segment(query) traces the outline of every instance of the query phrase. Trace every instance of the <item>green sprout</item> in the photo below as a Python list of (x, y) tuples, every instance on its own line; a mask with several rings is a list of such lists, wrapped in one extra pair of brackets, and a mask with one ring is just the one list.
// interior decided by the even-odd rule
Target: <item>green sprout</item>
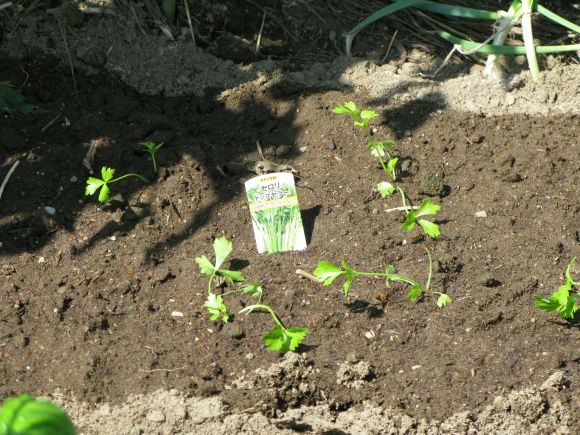
[(349, 101), (332, 109), (332, 112), (338, 114), (345, 114), (354, 119), (354, 125), (362, 129), (369, 140), (366, 146), (371, 150), (371, 154), (378, 159), (385, 174), (389, 181), (384, 181), (377, 184), (377, 189), (382, 197), (390, 196), (397, 188), (404, 196), (403, 190), (395, 184), (396, 180), (396, 167), (399, 159), (391, 155), (387, 150), (394, 147), (394, 142), (390, 140), (384, 141), (378, 141), (374, 139), (374, 132), (369, 126), (369, 121), (379, 115), (371, 110), (359, 110), (354, 102)]
[[(210, 320), (216, 320), (220, 318), (226, 324), (229, 319), (229, 314), (223, 300), (223, 295), (217, 295), (212, 292), (212, 285), (214, 280), (217, 276), (221, 276), (230, 287), (236, 282), (244, 281), (244, 276), (238, 271), (230, 270), (221, 268), (222, 265), (233, 250), (233, 244), (224, 236), (214, 239), (213, 248), (216, 260), (213, 265), (206, 255), (195, 258), (195, 262), (199, 267), (202, 274), (209, 276), (208, 285), (208, 297), (204, 305), (207, 309), (210, 315)], [(254, 294), (259, 291), (254, 287)], [(261, 287), (258, 288), (261, 296)]]
[(115, 169), (104, 166), (101, 169), (101, 178), (89, 177), (86, 182), (85, 196), (92, 195), (100, 189), (98, 200), (102, 203), (104, 203), (108, 201), (110, 197), (110, 191), (109, 184), (116, 182), (128, 177), (136, 177), (148, 184), (148, 180), (139, 174), (131, 173), (125, 174), (114, 179)]
[(238, 314), (248, 313), (254, 310), (268, 311), (274, 320), (276, 327), (261, 338), (269, 350), (284, 353), (290, 351), (294, 351), (303, 340), (308, 332), (308, 328), (286, 328), (282, 322), (271, 307), (261, 303), (263, 292), (260, 282), (251, 282), (237, 289), (221, 294), (215, 294), (212, 290), (212, 283), (217, 276), (222, 276), (228, 285), (233, 286), (235, 282), (244, 281), (244, 277), (240, 272), (221, 268), (222, 265), (233, 250), (233, 243), (223, 236), (215, 239), (213, 245), (215, 260), (214, 264), (204, 255), (194, 259), (203, 274), (209, 276), (208, 289), (208, 295), (204, 305), (208, 312), (211, 320), (220, 320), (226, 323), (230, 320), (230, 315), (224, 301), (224, 297), (234, 293), (257, 297), (257, 303), (242, 309)]
[(24, 97), (10, 85), (4, 82), (0, 82), (0, 112), (5, 112), (11, 115), (18, 114), (44, 113), (46, 110), (26, 103)]
[(381, 277), (385, 279), (385, 284), (389, 287), (391, 282), (403, 282), (411, 287), (405, 296), (410, 300), (416, 303), (422, 295), (428, 292), (439, 295), (437, 302), (437, 307), (442, 308), (452, 303), (451, 297), (447, 294), (430, 290), (432, 271), (432, 258), (429, 250), (427, 250), (428, 262), (428, 277), (425, 285), (422, 284), (415, 280), (403, 275), (394, 273), (394, 267), (391, 265), (387, 265), (384, 273), (374, 272), (363, 272), (355, 270), (342, 259), (340, 267), (331, 262), (327, 261), (319, 262), (313, 274), (316, 278), (320, 279), (324, 286), (329, 286), (339, 277), (344, 275), (343, 291), (346, 298), (347, 297), (352, 283), (356, 277), (362, 276), (371, 277)]
[(431, 238), (436, 239), (439, 237), (440, 233), (439, 226), (431, 221), (427, 221), (421, 217), (425, 216), (437, 214), (441, 207), (439, 205), (433, 204), (429, 198), (425, 198), (417, 210), (407, 208), (405, 220), (401, 226), (401, 230), (408, 231), (412, 230), (418, 223)]
[(281, 353), (285, 353), (289, 351), (294, 351), (302, 342), (308, 333), (309, 329), (307, 328), (294, 327), (286, 328), (275, 312), (270, 306), (262, 304), (255, 304), (242, 309), (238, 314), (248, 313), (254, 310), (262, 310), (268, 312), (272, 317), (276, 325), (271, 331), (263, 336), (262, 339), (268, 350), (273, 351), (277, 351)]
[(23, 394), (16, 397), (8, 398), (0, 409), (0, 435), (15, 435), (19, 434), (40, 435), (75, 435), (75, 429), (70, 419), (64, 411), (51, 402), (43, 400), (37, 400), (27, 394)]
[(576, 261), (576, 257), (574, 257), (566, 268), (564, 274), (566, 282), (562, 285), (552, 294), (550, 298), (546, 298), (539, 296), (535, 296), (535, 303), (539, 308), (548, 312), (557, 311), (563, 319), (573, 319), (579, 308), (577, 303), (580, 299), (580, 291), (574, 287), (580, 286), (580, 282), (574, 281), (571, 275), (571, 270)]
[(153, 165), (154, 173), (158, 174), (157, 173), (157, 166), (156, 162), (155, 155), (157, 152), (164, 144), (163, 142), (158, 144), (154, 142), (150, 141), (142, 141), (144, 142), (139, 142), (139, 145), (142, 145), (145, 149), (145, 150), (151, 157)]

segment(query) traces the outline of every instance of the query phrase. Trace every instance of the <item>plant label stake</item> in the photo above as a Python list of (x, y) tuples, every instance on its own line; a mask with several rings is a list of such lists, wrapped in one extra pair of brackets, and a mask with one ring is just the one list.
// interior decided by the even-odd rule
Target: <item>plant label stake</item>
[(258, 252), (262, 253), (266, 252), (271, 253), (289, 251), (302, 250), (306, 248), (306, 242), (297, 195), (294, 177), (291, 173), (273, 173), (255, 177), (247, 181), (245, 185)]

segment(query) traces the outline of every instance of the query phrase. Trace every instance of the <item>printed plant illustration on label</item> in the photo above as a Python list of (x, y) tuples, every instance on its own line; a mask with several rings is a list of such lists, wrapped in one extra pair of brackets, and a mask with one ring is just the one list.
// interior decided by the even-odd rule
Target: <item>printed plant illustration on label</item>
[(262, 253), (266, 252), (271, 253), (306, 249), (306, 241), (301, 217), (299, 204), (293, 175), (289, 173), (273, 173), (252, 178), (245, 185), (258, 252)]

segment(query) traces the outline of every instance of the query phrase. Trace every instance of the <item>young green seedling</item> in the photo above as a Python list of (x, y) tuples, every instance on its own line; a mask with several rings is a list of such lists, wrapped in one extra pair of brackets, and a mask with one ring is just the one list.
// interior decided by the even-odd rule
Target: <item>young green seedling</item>
[(354, 102), (350, 101), (334, 108), (332, 112), (338, 114), (346, 114), (353, 118), (355, 126), (361, 128), (369, 140), (366, 146), (371, 150), (371, 154), (378, 159), (384, 172), (389, 180), (377, 183), (377, 189), (382, 197), (390, 196), (397, 188), (404, 196), (404, 193), (401, 188), (395, 185), (396, 179), (396, 166), (399, 160), (398, 158), (392, 156), (387, 150), (394, 147), (394, 142), (389, 140), (385, 141), (378, 141), (374, 139), (374, 132), (369, 126), (369, 121), (379, 115), (371, 110), (359, 110)]
[(108, 201), (110, 197), (110, 191), (109, 184), (116, 182), (128, 177), (136, 177), (148, 184), (148, 180), (139, 174), (131, 173), (125, 174), (117, 178), (113, 178), (115, 172), (115, 168), (108, 168), (104, 166), (101, 169), (101, 178), (89, 177), (86, 182), (85, 196), (92, 195), (100, 189), (98, 200), (102, 203), (104, 203)]
[(321, 280), (324, 286), (331, 285), (339, 276), (344, 275), (345, 280), (343, 284), (343, 290), (345, 297), (348, 296), (350, 287), (355, 278), (359, 276), (376, 277), (381, 277), (385, 279), (385, 283), (388, 287), (392, 281), (396, 281), (403, 282), (411, 286), (406, 295), (409, 300), (415, 302), (424, 294), (428, 292), (439, 295), (437, 302), (437, 306), (441, 308), (453, 303), (451, 297), (447, 294), (430, 290), (431, 279), (432, 275), (432, 260), (430, 252), (427, 249), (428, 263), (428, 277), (425, 285), (404, 275), (394, 273), (394, 267), (391, 265), (387, 265), (384, 273), (372, 272), (364, 272), (358, 271), (349, 266), (343, 259), (340, 267), (329, 261), (323, 261), (319, 263), (313, 273), (314, 276)]
[(37, 400), (27, 394), (23, 394), (19, 396), (10, 398), (5, 401), (0, 409), (0, 434), (5, 435), (27, 434), (42, 435), (75, 435), (75, 429), (68, 415), (61, 409), (51, 402), (43, 400)]
[[(214, 239), (213, 248), (216, 260), (213, 265), (205, 255), (195, 258), (195, 262), (199, 267), (202, 274), (209, 276), (208, 285), (208, 297), (204, 305), (207, 309), (210, 315), (211, 320), (221, 319), (225, 324), (229, 319), (229, 315), (227, 308), (223, 302), (223, 295), (217, 295), (212, 292), (212, 284), (217, 275), (223, 277), (227, 284), (231, 286), (236, 282), (244, 281), (244, 276), (238, 271), (223, 269), (221, 267), (233, 249), (233, 244), (225, 236)], [(249, 287), (247, 293), (252, 294), (261, 294), (261, 286), (255, 282), (245, 287)]]
[(573, 281), (571, 274), (571, 270), (576, 261), (576, 257), (574, 257), (565, 269), (564, 275), (567, 281), (562, 285), (552, 294), (550, 298), (544, 298), (540, 296), (535, 296), (535, 303), (539, 308), (548, 312), (557, 311), (563, 319), (573, 319), (579, 308), (578, 303), (580, 300), (580, 290), (574, 288), (580, 286), (580, 282)]
[(158, 144), (151, 141), (143, 141), (145, 142), (140, 142), (138, 143), (144, 147), (146, 152), (151, 156), (154, 171), (157, 175), (157, 166), (156, 162), (155, 155), (159, 149), (163, 146), (164, 142)]
[(238, 314), (248, 313), (254, 310), (262, 310), (268, 312), (271, 316), (276, 324), (276, 326), (268, 333), (263, 336), (262, 339), (268, 350), (284, 353), (295, 350), (305, 338), (308, 333), (309, 329), (307, 328), (294, 327), (286, 328), (275, 312), (270, 306), (262, 304), (255, 304), (242, 309)]
[(409, 209), (406, 210), (406, 215), (405, 220), (401, 226), (401, 230), (408, 231), (412, 230), (415, 226), (415, 224), (419, 224), (430, 237), (434, 239), (438, 238), (440, 234), (439, 226), (432, 222), (426, 220), (422, 218), (423, 216), (436, 215), (442, 206), (440, 206), (432, 203), (430, 199), (426, 197), (417, 210)]

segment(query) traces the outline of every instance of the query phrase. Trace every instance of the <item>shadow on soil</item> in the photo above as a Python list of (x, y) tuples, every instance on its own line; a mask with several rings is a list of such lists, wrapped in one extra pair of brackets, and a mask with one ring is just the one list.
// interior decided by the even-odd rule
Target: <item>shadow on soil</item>
[[(18, 64), (3, 56), (0, 60), (0, 81), (8, 81), (20, 89), (29, 102), (47, 109), (48, 113), (4, 118), (0, 136), (0, 168), (2, 179), (17, 159), (21, 163), (7, 184), (0, 210), (0, 229), (3, 253), (33, 252), (50, 242), (52, 233), (62, 229), (72, 234), (80, 231), (86, 234), (83, 241), (70, 243), (70, 254), (81, 253), (119, 232), (128, 233), (140, 222), (152, 215), (152, 207), (171, 207), (189, 225), (147, 248), (147, 258), (154, 258), (163, 251), (173, 248), (210, 221), (218, 206), (244, 194), (242, 180), (255, 175), (246, 170), (224, 177), (221, 168), (227, 162), (236, 162), (242, 166), (257, 160), (256, 141), (260, 141), (267, 158), (279, 163), (290, 161), (300, 153), (294, 144), (300, 130), (295, 123), (298, 103), (301, 97), (328, 90), (319, 88), (301, 89), (277, 87), (272, 93), (257, 86), (251, 97), (218, 98), (223, 90), (215, 89), (206, 97), (151, 97), (140, 95), (111, 77), (96, 76), (88, 77), (77, 76), (78, 94), (75, 90), (67, 72), (59, 70), (51, 60), (36, 60), (29, 64)], [(94, 231), (78, 218), (88, 204), (97, 202), (96, 196), (85, 198), (84, 189), (88, 174), (82, 163), (91, 144), (96, 144), (97, 153), (92, 166), (97, 177), (102, 166), (117, 168), (116, 176), (133, 171), (154, 180), (151, 163), (136, 144), (144, 140), (166, 143), (157, 154), (159, 170), (157, 180), (167, 178), (171, 171), (185, 163), (211, 180), (207, 186), (181, 186), (185, 189), (195, 188), (199, 195), (211, 194), (213, 200), (188, 215), (180, 212), (170, 198), (144, 197), (141, 191), (144, 182), (133, 178), (111, 185), (111, 201), (95, 213), (109, 211), (112, 219)], [(385, 110), (384, 119), (398, 132), (397, 139), (411, 128), (420, 126), (431, 113), (444, 107), (444, 103), (434, 103), (431, 95), (427, 100), (414, 101), (401, 108)], [(303, 211), (307, 240), (311, 239), (320, 205)], [(392, 93), (406, 92), (405, 85)], [(99, 216), (91, 215), (88, 222), (93, 221)]]

